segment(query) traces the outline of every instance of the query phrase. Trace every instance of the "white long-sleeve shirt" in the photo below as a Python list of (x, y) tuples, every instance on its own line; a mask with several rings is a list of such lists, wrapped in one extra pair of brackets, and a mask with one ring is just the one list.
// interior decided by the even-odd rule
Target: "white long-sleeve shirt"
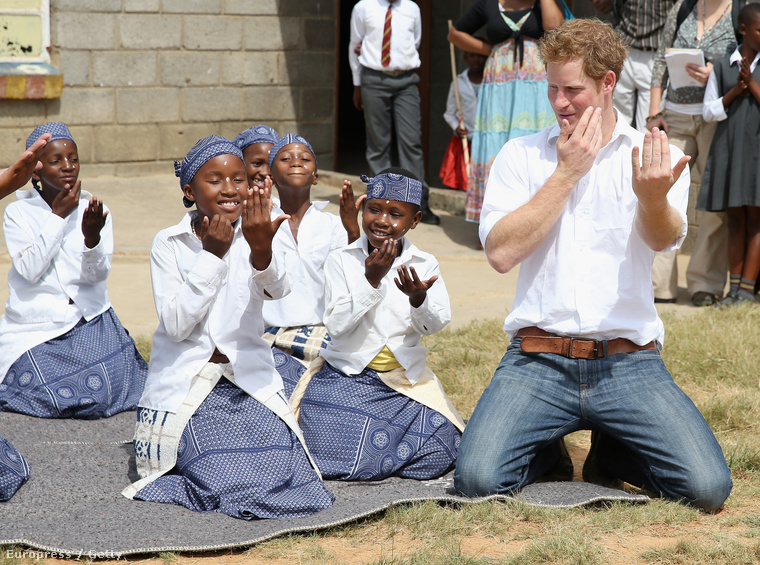
[[(421, 65), (418, 51), (421, 41), (422, 31), (421, 14), (418, 5), (411, 0), (396, 0), (391, 6), (391, 38), (390, 61), (387, 67), (382, 66), (382, 46), (386, 13), (390, 2), (386, 0), (360, 0), (353, 8), (350, 23), (349, 61), (352, 72), (354, 86), (361, 86), (361, 68), (365, 67), (379, 71), (403, 71), (416, 69)], [(356, 55), (354, 48), (361, 43), (361, 55)]]
[[(324, 264), (330, 252), (346, 245), (348, 240), (340, 218), (333, 214), (322, 211), (330, 202), (311, 202), (298, 228), (298, 242), (294, 238), (287, 220), (281, 224), (272, 243), (272, 253), (278, 257), (288, 274), (292, 287), (291, 292), (283, 298), (264, 302), (263, 307), (264, 324), (268, 327), (289, 327), (321, 324), (325, 305), (325, 283)], [(271, 217), (276, 218), (284, 213), (276, 201)]]
[[(474, 130), (474, 126), (477, 109), (478, 96), (476, 92), (475, 87), (468, 77), (469, 68), (457, 75), (457, 78), (462, 114), (464, 125), (468, 132), (467, 136), (471, 141)], [(449, 89), (446, 110), (443, 117), (452, 130), (456, 130), (459, 125), (459, 120), (453, 82)]]
[[(372, 287), (365, 277), (368, 241), (364, 234), (359, 240), (330, 254), (325, 264), (326, 286), (326, 305), (324, 323), (331, 337), (328, 347), (319, 354), (332, 365), (347, 375), (358, 375), (386, 345), (406, 371), (406, 376), (413, 385), (426, 367), (426, 349), (421, 343), (421, 336), (436, 333), (448, 324), (451, 318), (449, 298), (437, 261), (433, 255), (421, 251), (406, 238), (402, 238), (403, 250), (377, 288)], [(424, 303), (417, 308), (412, 307), (408, 297), (395, 286), (394, 278), (398, 276), (396, 271), (402, 264), (414, 268), (420, 279), (426, 280), (434, 276), (440, 277), (428, 291)]]
[[(511, 339), (519, 328), (534, 326), (561, 335), (603, 339), (626, 338), (640, 345), (656, 340), (663, 343), (664, 327), (655, 309), (651, 273), (655, 252), (649, 248), (637, 231), (634, 224), (638, 201), (632, 189), (632, 148), (643, 144), (644, 135), (619, 119), (610, 140), (599, 152), (590, 171), (579, 181), (558, 220), (535, 251), (521, 263), (513, 308), (505, 320), (504, 327)], [(490, 231), (499, 220), (528, 202), (556, 170), (559, 127), (555, 125), (535, 134), (511, 140), (497, 153), (488, 180), (480, 219), (480, 238), (484, 245)], [(665, 251), (679, 248), (686, 234), (686, 214), (690, 176), (687, 166), (666, 197), (682, 218), (682, 229), (679, 237)], [(677, 162), (684, 154), (671, 144), (671, 167)]]
[(191, 220), (197, 212), (188, 212), (178, 225), (162, 230), (154, 239), (150, 260), (154, 299), (160, 324), (154, 336), (147, 383), (139, 406), (175, 413), (190, 390), (191, 380), (209, 360), (216, 348), (228, 358), (232, 366), (237, 386), (264, 403), (284, 387), (275, 367), (270, 346), (260, 337), (263, 333), (262, 301), (279, 298), (289, 293), (290, 287), (286, 272), (274, 255), (267, 269), (257, 272), (249, 262), (250, 249), (243, 236), (240, 221), (236, 227), (232, 245), (222, 260), (203, 249), (201, 241), (192, 233)]
[(65, 218), (53, 214), (50, 207), (35, 189), (17, 190), (17, 200), (6, 208), (3, 228), (7, 246), (13, 265), (8, 275), (9, 297), (0, 325), (0, 383), (4, 378), (9, 368), (23, 353), (34, 347), (69, 331), (83, 317), (88, 321), (108, 310), (111, 304), (108, 296), (106, 282), (110, 269), (113, 252), (113, 228), (110, 212), (100, 233), (100, 242), (92, 249), (86, 248), (81, 226), (83, 215), (88, 206), (91, 195), (85, 191), (81, 192), (78, 208)]
[[(717, 79), (714, 71), (712, 69), (706, 86), (702, 109), (702, 115), (705, 120), (713, 122), (722, 121), (727, 118), (726, 110), (723, 104), (723, 97), (720, 96)], [(729, 58), (730, 65), (740, 65), (742, 58), (739, 45)], [(753, 73), (760, 58), (760, 53), (757, 53), (750, 65), (750, 71)]]

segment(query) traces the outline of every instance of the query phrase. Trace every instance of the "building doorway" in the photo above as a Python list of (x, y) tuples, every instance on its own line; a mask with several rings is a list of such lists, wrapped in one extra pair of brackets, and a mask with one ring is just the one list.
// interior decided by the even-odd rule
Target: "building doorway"
[[(349, 174), (368, 174), (365, 152), (366, 148), (364, 118), (362, 113), (353, 106), (353, 81), (348, 59), (348, 48), (350, 40), (350, 19), (353, 8), (358, 0), (338, 0), (338, 40), (336, 44), (336, 119), (334, 133), (335, 170)], [(422, 42), (420, 49), (421, 67), (419, 71), (421, 78), (420, 84), (422, 140), (424, 156), (427, 162), (429, 130), (430, 57), (432, 0), (416, 0), (420, 7), (422, 16)], [(393, 154), (393, 163), (397, 162)]]

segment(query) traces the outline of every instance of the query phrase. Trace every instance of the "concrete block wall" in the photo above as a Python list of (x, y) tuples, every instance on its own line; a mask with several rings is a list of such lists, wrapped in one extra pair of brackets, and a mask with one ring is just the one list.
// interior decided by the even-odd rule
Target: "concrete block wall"
[(281, 132), (296, 131), (309, 135), (324, 168), (332, 167), (335, 64), (335, 0), (286, 0), (51, 0), (51, 62), (64, 72), (64, 87), (61, 99), (42, 101), (0, 100), (0, 165), (4, 165), (23, 150), (25, 139), (36, 125), (52, 120), (68, 123), (77, 141), (86, 173), (128, 175), (171, 171), (170, 160), (181, 158), (197, 139), (216, 132), (231, 137), (250, 126), (264, 121)]

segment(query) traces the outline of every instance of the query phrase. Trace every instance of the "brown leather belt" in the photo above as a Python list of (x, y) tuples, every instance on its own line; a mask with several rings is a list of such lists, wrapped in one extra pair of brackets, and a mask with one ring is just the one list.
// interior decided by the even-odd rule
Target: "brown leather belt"
[(530, 353), (554, 353), (568, 358), (595, 359), (620, 353), (629, 353), (644, 350), (652, 350), (657, 349), (653, 341), (643, 345), (638, 345), (628, 339), (620, 338), (609, 340), (597, 340), (574, 337), (555, 336), (537, 327), (526, 327), (517, 331), (514, 337), (522, 339), (520, 345), (523, 352)]

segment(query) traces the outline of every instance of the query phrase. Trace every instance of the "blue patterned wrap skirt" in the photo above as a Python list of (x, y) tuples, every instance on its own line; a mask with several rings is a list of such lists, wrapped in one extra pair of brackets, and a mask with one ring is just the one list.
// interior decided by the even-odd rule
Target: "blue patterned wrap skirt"
[(8, 501), (15, 493), (29, 478), (29, 467), (26, 461), (20, 453), (4, 438), (0, 436), (0, 501)]
[(272, 352), (275, 363), (275, 367), (282, 379), (286, 397), (290, 398), (301, 377), (306, 370), (305, 366), (295, 358), (273, 346)]
[[(180, 438), (175, 467), (172, 471), (157, 478), (139, 490), (134, 497), (142, 500), (178, 504), (199, 512), (217, 512), (244, 519), (263, 518), (291, 518), (304, 517), (332, 506), (335, 497), (326, 488), (311, 464), (299, 440), (286, 424), (272, 411), (223, 377), (191, 417)], [(140, 407), (137, 420), (166, 417), (167, 413)], [(138, 457), (144, 452), (160, 454), (160, 446), (139, 445), (134, 441)]]
[(300, 405), (300, 424), (309, 450), (325, 479), (342, 480), (382, 480), (392, 475), (423, 480), (439, 477), (447, 472), (455, 461), (461, 436), (460, 431), (443, 415), (393, 390), (381, 381), (376, 371), (365, 368), (358, 376), (348, 376), (326, 363), (323, 367), (309, 382)]
[(82, 320), (73, 328), (64, 334), (32, 348), (21, 356), (10, 368), (0, 386), (0, 411), (14, 412), (44, 418), (63, 418), (96, 419), (135, 409), (142, 394), (147, 377), (148, 366), (137, 351), (134, 342), (110, 307), (106, 312), (88, 321)]

